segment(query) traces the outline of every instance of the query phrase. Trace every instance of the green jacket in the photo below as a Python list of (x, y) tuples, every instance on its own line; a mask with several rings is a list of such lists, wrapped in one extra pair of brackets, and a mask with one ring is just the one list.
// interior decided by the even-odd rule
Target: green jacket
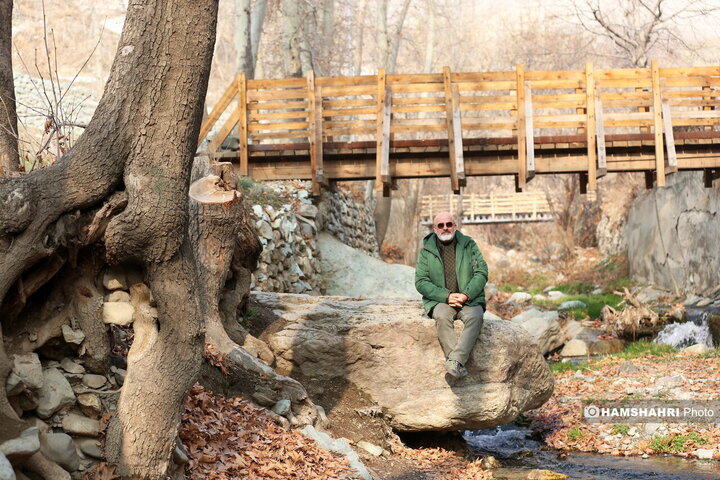
[[(458, 231), (455, 235), (456, 241), (456, 270), (459, 292), (467, 295), (469, 299), (466, 305), (472, 306), (485, 305), (485, 297), (484, 290), (488, 277), (488, 267), (475, 241), (468, 236), (464, 235)], [(427, 314), (439, 303), (446, 303), (450, 292), (445, 286), (444, 268), (436, 242), (436, 233), (431, 233), (423, 239), (423, 247), (418, 257), (415, 275), (415, 285), (417, 290), (423, 297), (423, 303)]]

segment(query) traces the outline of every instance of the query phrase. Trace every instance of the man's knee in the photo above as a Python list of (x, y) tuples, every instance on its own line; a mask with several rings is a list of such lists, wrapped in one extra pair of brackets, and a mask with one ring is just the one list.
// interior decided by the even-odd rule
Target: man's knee
[(464, 306), (460, 312), (460, 318), (465, 324), (483, 322), (484, 310), (482, 306), (478, 305), (478, 306)]
[(437, 321), (453, 321), (457, 313), (457, 312), (454, 308), (445, 303), (438, 303), (433, 309), (432, 314), (432, 318)]

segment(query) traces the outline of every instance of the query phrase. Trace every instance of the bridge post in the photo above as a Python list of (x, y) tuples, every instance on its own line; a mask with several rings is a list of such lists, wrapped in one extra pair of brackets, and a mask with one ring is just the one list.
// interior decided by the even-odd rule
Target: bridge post
[(247, 177), (249, 173), (248, 130), (247, 99), (247, 81), (245, 72), (240, 72), (237, 77), (238, 101), (239, 121), (238, 125), (239, 135), (239, 154), (240, 168), (239, 172), (241, 176)]
[(527, 181), (526, 166), (527, 159), (526, 144), (525, 93), (525, 72), (523, 64), (516, 64), (516, 81), (517, 137), (518, 159), (516, 181), (516, 191), (521, 192), (526, 186)]
[(596, 191), (596, 174), (597, 158), (596, 115), (596, 103), (595, 101), (596, 93), (593, 64), (587, 61), (585, 71), (586, 97), (586, 126), (587, 152), (588, 161), (587, 166), (587, 190)]
[(659, 72), (659, 65), (657, 60), (653, 60), (651, 64), (653, 99), (654, 134), (655, 146), (656, 180), (657, 187), (665, 187), (665, 164), (663, 148), (663, 131), (662, 108), (662, 96)]
[(389, 166), (391, 101), (391, 95), (387, 86), (385, 69), (378, 69), (377, 79), (378, 83), (377, 98), (377, 115), (376, 119), (377, 123), (376, 168), (376, 185), (375, 187), (378, 192), (382, 191), (384, 196), (389, 196), (389, 191), (390, 177)]
[(459, 102), (459, 94), (457, 85), (453, 85), (450, 68), (445, 66), (443, 70), (445, 100), (446, 120), (446, 127), (448, 139), (448, 150), (450, 163), (451, 179), (451, 183), (453, 191), (457, 195), (460, 191), (460, 187), (466, 186), (466, 181), (464, 168), (463, 145), (460, 107)]
[(322, 99), (319, 93), (319, 88), (315, 82), (314, 71), (310, 70), (307, 74), (308, 125), (308, 137), (310, 148), (311, 178), (312, 182), (312, 192), (314, 196), (319, 196), (321, 192), (320, 183), (324, 181), (323, 162), (322, 112)]

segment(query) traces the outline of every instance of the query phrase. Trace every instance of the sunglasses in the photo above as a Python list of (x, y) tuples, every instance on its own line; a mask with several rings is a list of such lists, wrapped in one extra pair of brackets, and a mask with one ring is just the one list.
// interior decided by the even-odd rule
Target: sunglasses
[(438, 229), (448, 228), (452, 228), (454, 225), (454, 223), (452, 222), (447, 222), (445, 223), (439, 223), (436, 225)]

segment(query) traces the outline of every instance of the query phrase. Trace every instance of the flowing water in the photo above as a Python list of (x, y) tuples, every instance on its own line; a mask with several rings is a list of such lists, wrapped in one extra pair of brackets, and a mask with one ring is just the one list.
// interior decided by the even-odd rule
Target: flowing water
[(662, 457), (652, 456), (646, 459), (638, 457), (619, 457), (615, 456), (583, 453), (566, 454), (545, 448), (542, 443), (532, 438), (532, 433), (527, 429), (511, 424), (496, 429), (464, 432), (464, 437), (469, 446), (477, 453), (484, 456), (491, 455), (499, 459), (504, 467), (493, 470), (493, 477), (498, 480), (517, 480), (526, 479), (530, 469), (545, 469), (568, 475), (570, 480), (720, 480), (720, 463), (713, 461), (688, 460), (676, 457)]
[(709, 315), (713, 312), (707, 311), (688, 311), (688, 321), (681, 323), (674, 322), (665, 326), (658, 334), (654, 340), (655, 343), (664, 344), (680, 349), (696, 344), (703, 344), (711, 349), (715, 348), (709, 326)]

